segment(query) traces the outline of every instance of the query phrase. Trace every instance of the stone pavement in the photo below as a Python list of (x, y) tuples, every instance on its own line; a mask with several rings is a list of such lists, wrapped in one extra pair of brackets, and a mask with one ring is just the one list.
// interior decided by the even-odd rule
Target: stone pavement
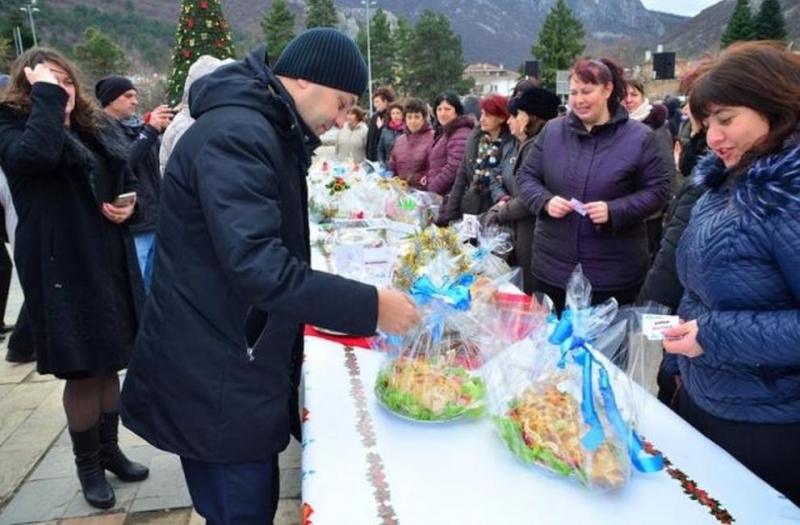
[[(30, 524), (95, 525), (151, 524), (166, 525), (202, 524), (204, 520), (193, 511), (177, 456), (155, 449), (123, 427), (120, 433), (121, 446), (131, 458), (150, 466), (150, 478), (140, 483), (121, 483), (112, 474), (107, 475), (116, 493), (116, 508), (101, 512), (84, 502), (76, 472), (61, 401), (63, 382), (51, 376), (42, 376), (36, 373), (34, 364), (11, 364), (4, 361), (6, 346), (4, 341), (0, 346), (0, 525)], [(300, 449), (294, 441), (280, 458), (281, 476), (281, 499), (275, 525), (299, 525), (301, 521), (300, 510)], [(15, 274), (5, 316), (6, 322), (13, 323), (22, 302), (22, 294)]]

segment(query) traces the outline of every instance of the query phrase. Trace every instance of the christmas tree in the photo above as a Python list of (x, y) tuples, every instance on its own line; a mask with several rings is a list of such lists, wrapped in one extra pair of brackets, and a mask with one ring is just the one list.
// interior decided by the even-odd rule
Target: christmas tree
[(219, 0), (183, 0), (180, 17), (177, 29), (177, 42), (172, 59), (172, 66), (168, 86), (168, 94), (169, 104), (174, 106), (181, 100), (189, 67), (202, 55), (209, 55), (222, 59), (234, 57), (234, 49), (230, 35), (229, 27), (224, 17)]

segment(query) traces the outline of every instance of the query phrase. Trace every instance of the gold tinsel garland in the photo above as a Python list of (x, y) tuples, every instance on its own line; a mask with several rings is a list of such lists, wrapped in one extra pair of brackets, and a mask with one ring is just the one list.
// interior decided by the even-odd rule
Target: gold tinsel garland
[(420, 275), (420, 270), (429, 263), (439, 254), (443, 252), (454, 260), (451, 277), (455, 278), (469, 269), (469, 258), (464, 252), (464, 246), (455, 230), (451, 228), (442, 228), (434, 226), (430, 226), (410, 238), (411, 248), (401, 256), (395, 268), (394, 277), (394, 285), (399, 289), (408, 290)]

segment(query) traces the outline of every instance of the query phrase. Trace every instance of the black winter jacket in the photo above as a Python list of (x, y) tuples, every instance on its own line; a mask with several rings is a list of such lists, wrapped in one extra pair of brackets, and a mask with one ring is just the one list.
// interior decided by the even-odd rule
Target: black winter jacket
[(97, 373), (124, 368), (130, 357), (137, 328), (137, 312), (144, 301), (144, 290), (131, 236), (126, 225), (111, 223), (100, 211), (101, 203), (113, 201), (113, 196), (133, 189), (134, 180), (126, 166), (127, 151), (124, 139), (110, 120), (95, 132), (66, 128), (63, 121), (68, 94), (58, 86), (38, 81), (33, 85), (30, 96), (33, 106), (26, 116), (7, 106), (0, 107), (0, 164), (8, 179), (19, 221), (16, 232), (15, 259), (35, 342), (38, 371), (43, 374)]
[(130, 143), (128, 163), (137, 179), (136, 189), (137, 195), (137, 210), (129, 225), (131, 232), (138, 233), (154, 231), (157, 223), (161, 186), (159, 159), (160, 140), (158, 131), (152, 126), (138, 122), (130, 122), (126, 121), (117, 121)]
[[(271, 458), (287, 446), (290, 430), (299, 431), (297, 392), (302, 355), (304, 322), (357, 335), (372, 335), (377, 324), (377, 292), (375, 288), (310, 268), (306, 174), (319, 140), (300, 118), (291, 97), (265, 64), (264, 47), (197, 80), (191, 87), (189, 100), (195, 122), (176, 146), (165, 170), (153, 280), (135, 351), (123, 389), (121, 409), (124, 424), (156, 446), (185, 457), (220, 463), (258, 461)], [(252, 318), (261, 318), (260, 327)]]

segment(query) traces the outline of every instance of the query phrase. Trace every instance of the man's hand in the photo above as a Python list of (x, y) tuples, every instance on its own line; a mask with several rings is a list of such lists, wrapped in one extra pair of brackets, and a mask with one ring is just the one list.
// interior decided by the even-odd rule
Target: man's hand
[(378, 329), (388, 334), (402, 334), (414, 328), (420, 323), (421, 317), (412, 299), (406, 294), (397, 290), (381, 289), (378, 292)]
[(173, 116), (172, 108), (166, 105), (162, 104), (151, 111), (149, 120), (147, 123), (159, 132), (163, 132), (170, 123)]

